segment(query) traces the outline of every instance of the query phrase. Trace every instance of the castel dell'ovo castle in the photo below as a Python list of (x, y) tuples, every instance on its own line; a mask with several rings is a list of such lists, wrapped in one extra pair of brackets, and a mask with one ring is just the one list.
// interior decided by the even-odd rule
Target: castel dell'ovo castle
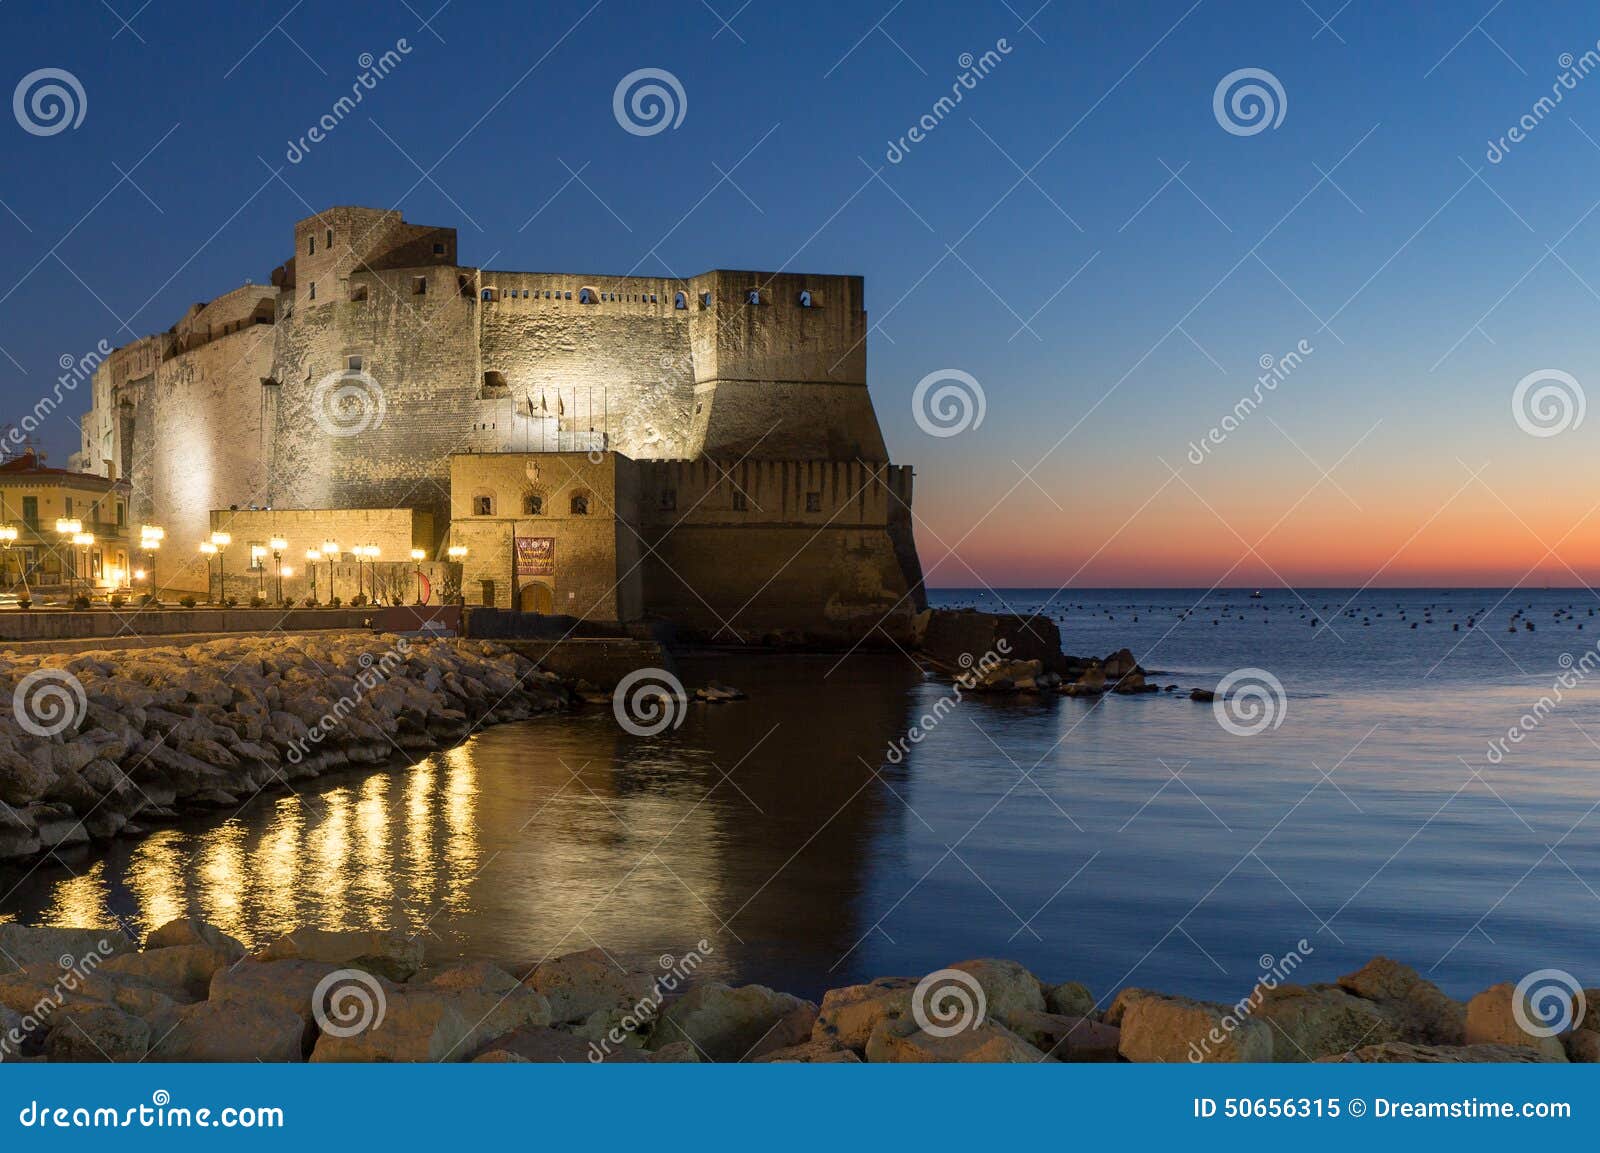
[(296, 224), (293, 255), (264, 285), (248, 284), (190, 310), (173, 328), (116, 350), (99, 365), (75, 468), (127, 484), (130, 522), (161, 526), (160, 548), (143, 557), (158, 594), (276, 598), (459, 596), (466, 603), (613, 621), (664, 619), (732, 642), (786, 629), (845, 638), (908, 619), (924, 601), (911, 527), (912, 469), (891, 464), (867, 388), (863, 281), (858, 277), (718, 270), (687, 279), (503, 272), (460, 265), (455, 230), (407, 224), (397, 212), (338, 206)]

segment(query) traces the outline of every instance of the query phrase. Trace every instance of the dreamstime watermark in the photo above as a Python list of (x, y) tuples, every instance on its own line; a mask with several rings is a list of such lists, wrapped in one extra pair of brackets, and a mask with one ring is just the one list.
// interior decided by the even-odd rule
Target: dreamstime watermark
[(1500, 765), (1510, 753), (1510, 746), (1522, 743), (1565, 699), (1565, 694), (1584, 682), (1596, 668), (1600, 668), (1600, 641), (1596, 646), (1585, 651), (1576, 659), (1569, 653), (1559, 654), (1558, 663), (1564, 671), (1555, 678), (1549, 691), (1541, 696), (1516, 722), (1508, 728), (1505, 735), (1489, 741), (1485, 758), (1492, 765)]
[(294, 739), (285, 757), (290, 764), (299, 765), (312, 749), (343, 724), (344, 720), (358, 707), (367, 693), (389, 679), (396, 667), (404, 663), (409, 655), (410, 644), (408, 639), (402, 637), (397, 639), (394, 645), (376, 658), (370, 653), (362, 652), (357, 659), (362, 671), (354, 676), (354, 686), (351, 692), (340, 696), (329, 711), (308, 727), (307, 736)]
[(1586, 397), (1583, 387), (1571, 373), (1555, 369), (1542, 369), (1526, 375), (1514, 387), (1511, 400), (1512, 415), (1519, 428), (1530, 436), (1548, 438), (1581, 426), (1586, 413)]
[(170, 1092), (159, 1088), (151, 1096), (151, 1103), (121, 1108), (105, 1106), (55, 1106), (33, 1099), (18, 1112), (18, 1123), (25, 1128), (54, 1129), (145, 1129), (182, 1130), (194, 1128), (285, 1128), (285, 1110), (275, 1106), (227, 1106), (223, 1108), (172, 1106)]
[(588, 1059), (591, 1063), (601, 1063), (617, 1049), (627, 1045), (630, 1035), (635, 1036), (654, 1021), (667, 997), (678, 990), (715, 950), (706, 939), (700, 939), (694, 947), (681, 957), (663, 953), (657, 961), (665, 973), (655, 978), (650, 992), (638, 1000), (615, 1021), (601, 1039), (590, 1043)]
[(1213, 110), (1216, 121), (1228, 133), (1238, 136), (1253, 136), (1269, 128), (1276, 129), (1285, 119), (1287, 108), (1287, 97), (1283, 85), (1273, 73), (1261, 68), (1248, 67), (1232, 71), (1218, 82), (1213, 95)]
[(964, 52), (958, 58), (958, 66), (962, 69), (950, 86), (951, 96), (941, 96), (898, 140), (890, 140), (884, 157), (891, 164), (899, 164), (913, 148), (939, 127), (963, 100), (966, 92), (973, 91), (1014, 49), (1003, 36), (995, 42), (995, 46), (976, 58), (972, 52)]
[(80, 385), (93, 377), (95, 371), (114, 350), (107, 339), (102, 338), (91, 352), (75, 357), (69, 353), (63, 353), (58, 359), (58, 364), (64, 371), (58, 376), (51, 392), (39, 398), (30, 411), (24, 414), (17, 423), (9, 428), (4, 446), (6, 454), (23, 445), (66, 400), (67, 394), (75, 392)]
[(687, 695), (680, 680), (668, 670), (650, 667), (634, 670), (620, 680), (613, 693), (613, 713), (619, 725), (629, 734), (639, 737), (655, 736), (670, 728), (675, 729), (681, 726), (687, 711)]
[(380, 982), (371, 974), (358, 968), (346, 968), (327, 973), (315, 986), (312, 996), (312, 1011), (315, 1022), (322, 1033), (338, 1038), (350, 1038), (381, 1026), (386, 1014), (387, 998)]
[(952, 692), (944, 695), (909, 728), (905, 735), (890, 742), (886, 754), (887, 761), (894, 765), (900, 764), (908, 754), (912, 745), (920, 744), (964, 698), (965, 692), (975, 688), (981, 679), (1001, 663), (1011, 650), (1010, 642), (1002, 637), (996, 643), (996, 647), (975, 660), (970, 653), (962, 653), (958, 660), (964, 671), (956, 677)]
[(13, 95), (13, 112), (18, 124), (29, 134), (42, 137), (52, 136), (80, 126), (86, 117), (87, 99), (83, 85), (73, 73), (61, 68), (47, 67), (28, 73), (18, 82)]
[(1575, 90), (1579, 82), (1600, 67), (1600, 40), (1594, 48), (1588, 49), (1579, 58), (1568, 52), (1558, 56), (1558, 65), (1563, 70), (1551, 84), (1551, 96), (1542, 96), (1497, 140), (1489, 140), (1485, 156), (1489, 163), (1498, 165), (1505, 159), (1514, 145), (1522, 142), (1564, 101), (1566, 93)]
[(362, 71), (351, 84), (351, 96), (342, 96), (297, 140), (290, 140), (285, 155), (290, 164), (298, 164), (307, 156), (314, 146), (324, 141), (365, 98), (365, 93), (374, 90), (413, 50), (405, 37), (396, 40), (395, 46), (376, 57), (370, 52), (364, 52), (358, 58), (358, 64)]
[(373, 376), (363, 370), (337, 370), (322, 377), (313, 389), (311, 400), (314, 421), (329, 435), (341, 438), (353, 437), (382, 427), (386, 414), (386, 400), (383, 388)]
[(1252, 736), (1281, 726), (1287, 711), (1287, 694), (1280, 680), (1270, 672), (1259, 668), (1247, 667), (1230, 672), (1218, 683), (1213, 700), (1214, 715), (1222, 729), (1236, 736)]
[(1533, 971), (1522, 978), (1514, 988), (1512, 999), (1513, 1016), (1520, 1029), (1531, 1036), (1539, 1038), (1553, 1037), (1565, 1032), (1584, 1019), (1587, 1010), (1584, 991), (1579, 981), (1570, 973), (1564, 970), (1550, 968)]
[(86, 692), (80, 680), (72, 673), (63, 669), (44, 667), (29, 673), (18, 682), (14, 690), (12, 703), (14, 716), (20, 728), (32, 735), (47, 738), (77, 727), (82, 723), (88, 708)]
[(1278, 959), (1269, 954), (1264, 954), (1257, 960), (1262, 973), (1247, 996), (1230, 1006), (1219, 1024), (1215, 1025), (1198, 1041), (1190, 1041), (1187, 1059), (1192, 1063), (1203, 1062), (1235, 1032), (1260, 1005), (1266, 994), (1279, 986), (1295, 971), (1315, 949), (1307, 940), (1302, 938), (1287, 954)]
[(986, 413), (986, 395), (980, 383), (970, 374), (962, 370), (946, 368), (934, 371), (921, 379), (914, 389), (911, 402), (914, 421), (923, 432), (937, 438), (947, 438), (980, 427)]
[(652, 136), (681, 125), (686, 116), (687, 99), (684, 87), (674, 74), (663, 69), (648, 67), (630, 72), (619, 81), (613, 92), (613, 113), (618, 124), (630, 134), (642, 137)]
[(91, 952), (79, 959), (65, 953), (57, 960), (63, 972), (49, 990), (23, 1012), (20, 1021), (0, 1035), (0, 1061), (20, 1055), (23, 1047), (31, 1036), (49, 1029), (52, 1016), (65, 1005), (73, 994), (77, 993), (102, 962), (113, 954), (115, 948), (109, 940), (101, 939)]
[(981, 1027), (987, 1019), (986, 995), (980, 983), (972, 974), (960, 969), (940, 969), (923, 977), (914, 989), (911, 999), (911, 1010), (914, 1022), (920, 1030), (933, 1037), (946, 1038)]
[(1213, 448), (1221, 445), (1264, 401), (1269, 393), (1275, 392), (1278, 386), (1289, 378), (1315, 350), (1308, 340), (1301, 339), (1293, 349), (1278, 357), (1263, 353), (1257, 361), (1262, 370), (1250, 394), (1241, 397), (1217, 425), (1212, 427), (1199, 440), (1190, 442), (1187, 457), (1192, 464), (1198, 466), (1205, 462)]

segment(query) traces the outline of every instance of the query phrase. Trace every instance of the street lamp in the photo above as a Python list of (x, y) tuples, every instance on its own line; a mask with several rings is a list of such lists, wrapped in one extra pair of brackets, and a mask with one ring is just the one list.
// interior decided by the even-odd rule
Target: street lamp
[(267, 551), (264, 546), (257, 544), (251, 544), (250, 551), (251, 567), (257, 570), (258, 578), (258, 591), (257, 596), (264, 598), (264, 559)]
[(218, 554), (218, 550), (217, 546), (209, 541), (204, 541), (199, 544), (199, 551), (206, 559), (208, 587), (208, 601), (210, 598), (210, 576), (211, 572), (210, 565), (211, 558)]
[[(11, 551), (14, 547), (19, 536), (19, 531), (17, 527), (10, 525), (0, 526), (0, 548), (4, 548), (7, 559), (7, 569), (9, 569)], [(32, 601), (27, 584), (26, 563), (25, 558), (19, 565), (19, 572), (24, 591), (23, 600)]]
[[(467, 547), (463, 545), (451, 545), (446, 550), (447, 556), (452, 563), (459, 565), (463, 563), (468, 551)], [(464, 605), (464, 577), (457, 577), (456, 581), (457, 589), (457, 603)]]
[(214, 547), (218, 560), (218, 581), (219, 585), (218, 604), (226, 602), (225, 573), (225, 550), (231, 543), (231, 533), (215, 531), (211, 533), (210, 542)]
[(376, 584), (375, 563), (380, 553), (379, 547), (369, 544), (363, 546), (357, 545), (353, 550), (357, 558), (358, 570), (358, 596), (362, 594), (362, 575), (361, 564), (364, 559), (372, 564), (371, 575), (371, 582), (372, 586), (370, 599), (375, 600), (376, 592)]
[[(277, 600), (281, 603), (283, 599), (283, 590), (282, 581), (285, 574), (282, 564), (282, 554), (288, 547), (286, 539), (275, 536), (268, 543), (275, 561), (276, 569)], [(292, 575), (292, 569), (288, 575)]]
[[(69, 518), (58, 518), (55, 523), (55, 532), (63, 538), (61, 543), (64, 547), (70, 538), (82, 531), (81, 521)], [(77, 579), (75, 554), (69, 550), (66, 554), (69, 571), (66, 582), (69, 588), (75, 588)]]
[(329, 564), (330, 580), (329, 578), (330, 605), (335, 597), (336, 591), (335, 559), (340, 553), (340, 546), (332, 540), (324, 540), (321, 549)]
[[(427, 556), (425, 550), (418, 548), (413, 548), (410, 552), (411, 559), (417, 567)], [(415, 570), (415, 603), (421, 605), (420, 587), (422, 575), (419, 566)]]
[(72, 540), (73, 545), (83, 549), (83, 591), (81, 595), (88, 596), (91, 591), (90, 558), (90, 551), (96, 539), (92, 533), (78, 532), (73, 535)]
[[(164, 539), (164, 529), (155, 525), (145, 524), (140, 526), (140, 551), (145, 554), (146, 569), (153, 569), (153, 560), (149, 554), (159, 550)], [(136, 579), (144, 579), (145, 573), (141, 571), (136, 574)], [(153, 593), (153, 587), (146, 590)]]
[(308, 548), (305, 553), (310, 581), (310, 597), (313, 602), (317, 601), (316, 578), (316, 566), (321, 557), (320, 550), (313, 548)]

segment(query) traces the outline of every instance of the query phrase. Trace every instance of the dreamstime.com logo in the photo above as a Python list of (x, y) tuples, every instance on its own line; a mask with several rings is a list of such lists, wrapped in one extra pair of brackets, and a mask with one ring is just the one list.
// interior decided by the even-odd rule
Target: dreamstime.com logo
[(681, 726), (687, 710), (687, 695), (680, 680), (670, 672), (657, 668), (644, 668), (633, 671), (619, 681), (613, 693), (613, 712), (618, 723), (626, 732), (639, 737), (654, 736), (670, 728), (675, 729)]
[(1285, 119), (1287, 108), (1287, 96), (1282, 84), (1274, 74), (1266, 70), (1252, 67), (1239, 69), (1221, 78), (1213, 92), (1213, 112), (1218, 123), (1225, 131), (1237, 136), (1253, 136), (1269, 128), (1276, 129)]
[(940, 369), (926, 375), (915, 387), (911, 400), (913, 417), (919, 428), (928, 435), (938, 438), (947, 438), (980, 427), (986, 413), (986, 395), (981, 385), (970, 373), (957, 369)]
[(1578, 980), (1566, 971), (1552, 968), (1533, 971), (1518, 982), (1513, 993), (1513, 1015), (1518, 1026), (1527, 1034), (1541, 1038), (1553, 1037), (1570, 1029), (1575, 1022), (1583, 1020), (1586, 1013), (1584, 992)]
[(368, 1030), (380, 1027), (386, 1014), (387, 1000), (382, 986), (374, 976), (360, 969), (350, 968), (333, 971), (320, 980), (313, 991), (312, 1008), (316, 1024), (323, 1033), (340, 1038), (354, 1037)]
[(86, 116), (87, 98), (82, 84), (74, 74), (64, 69), (49, 67), (30, 72), (18, 82), (13, 94), (13, 112), (18, 124), (29, 134), (42, 137), (52, 136), (81, 125)]
[(381, 428), (386, 414), (386, 401), (383, 387), (366, 371), (338, 370), (321, 378), (313, 390), (311, 401), (315, 422), (330, 435), (342, 438), (354, 437), (370, 430)]
[(1513, 416), (1520, 429), (1532, 437), (1548, 438), (1581, 426), (1586, 412), (1586, 397), (1582, 386), (1570, 373), (1555, 369), (1542, 369), (1526, 375), (1514, 387), (1511, 402)]
[(1252, 736), (1281, 726), (1287, 711), (1287, 695), (1283, 685), (1276, 676), (1261, 668), (1247, 667), (1232, 671), (1220, 681), (1215, 690), (1213, 709), (1219, 725), (1229, 733), (1239, 736)]
[(38, 669), (26, 675), (17, 684), (13, 694), (13, 710), (16, 721), (23, 730), (35, 736), (48, 738), (78, 726), (86, 715), (88, 704), (85, 689), (77, 677), (66, 670), (46, 667)]
[(643, 137), (656, 135), (670, 128), (675, 129), (681, 125), (686, 115), (687, 101), (685, 88), (674, 74), (660, 68), (641, 68), (626, 75), (618, 82), (613, 95), (613, 111), (618, 124), (630, 134)]
[(926, 975), (914, 989), (911, 1001), (912, 1016), (918, 1028), (932, 1037), (947, 1038), (981, 1026), (987, 1018), (986, 994), (973, 974), (957, 969), (942, 969)]

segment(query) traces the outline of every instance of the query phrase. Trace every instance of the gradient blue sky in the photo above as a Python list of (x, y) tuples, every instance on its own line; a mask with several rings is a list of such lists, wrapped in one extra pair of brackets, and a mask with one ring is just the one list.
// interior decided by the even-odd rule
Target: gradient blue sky
[[(36, 138), (5, 116), (0, 199), (0, 420), (17, 420), (58, 375), (57, 358), (171, 326), (186, 306), (267, 274), (289, 256), (291, 221), (336, 202), (400, 207), (411, 220), (460, 228), (462, 261), (515, 269), (689, 274), (718, 266), (862, 273), (867, 278), (872, 391), (894, 458), (918, 467), (919, 543), (932, 585), (1401, 583), (1600, 583), (1591, 464), (1600, 415), (1553, 437), (1528, 436), (1512, 417), (1512, 390), (1528, 373), (1557, 368), (1592, 387), (1600, 306), (1600, 75), (1585, 79), (1498, 165), (1484, 154), (1600, 36), (1594, 4), (1394, 4), (1368, 0), (1084, 4), (1014, 0), (840, 3), (450, 3), (318, 3), (260, 8), (152, 0), (42, 4), (0, 3), (0, 76), (7, 90), (40, 66), (67, 68), (84, 84), (88, 113), (78, 129)], [(616, 81), (643, 66), (673, 72), (688, 94), (682, 126), (644, 139), (622, 131), (611, 112)], [(954, 368), (973, 374), (987, 398), (983, 425), (946, 439), (927, 436), (912, 418), (912, 389), (927, 373)], [(1228, 134), (1212, 114), (1217, 81), (1245, 66), (1273, 72), (1288, 95), (1283, 123), (1253, 136)], [(355, 81), (362, 52), (380, 53), (404, 36), (413, 50), (350, 119), (294, 166), (284, 152)], [(945, 121), (896, 165), (884, 150), (951, 89), (964, 52), (980, 54), (1004, 37), (1012, 50)], [(1285, 353), (1306, 339), (1315, 352), (1198, 466), (1188, 450), (1254, 386), (1260, 356)], [(59, 415), (40, 434), (56, 463), (76, 445), (77, 429)]]

